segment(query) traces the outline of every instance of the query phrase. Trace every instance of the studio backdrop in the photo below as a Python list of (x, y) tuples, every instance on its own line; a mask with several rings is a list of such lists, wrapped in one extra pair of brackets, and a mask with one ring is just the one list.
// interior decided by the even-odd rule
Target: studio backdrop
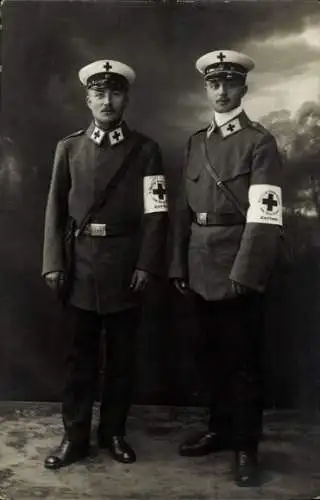
[[(87, 127), (91, 120), (84, 93), (77, 76), (79, 68), (96, 59), (105, 58), (121, 60), (133, 66), (137, 74), (126, 117), (129, 126), (155, 139), (161, 147), (168, 181), (170, 215), (176, 197), (184, 150), (189, 135), (209, 124), (212, 112), (206, 99), (202, 79), (195, 69), (195, 60), (205, 52), (219, 48), (241, 50), (256, 60), (256, 68), (248, 78), (249, 89), (244, 104), (250, 118), (259, 121), (275, 135), (283, 157), (285, 221), (294, 249), (295, 263), (288, 271), (279, 271), (270, 293), (264, 347), (266, 406), (318, 410), (320, 394), (320, 187), (320, 15), (318, 2), (197, 2), (193, 4), (152, 2), (19, 1), (7, 0), (3, 9), (3, 48), (0, 189), (0, 398), (8, 400), (58, 400), (63, 381), (63, 364), (68, 338), (58, 304), (41, 278), (44, 211), (50, 179), (54, 149), (59, 139), (77, 130)], [(137, 377), (135, 402), (171, 404), (201, 404), (204, 400), (198, 373), (199, 360), (194, 355), (198, 332), (191, 300), (185, 300), (174, 291), (171, 284), (165, 280), (146, 297), (144, 321), (139, 335)]]

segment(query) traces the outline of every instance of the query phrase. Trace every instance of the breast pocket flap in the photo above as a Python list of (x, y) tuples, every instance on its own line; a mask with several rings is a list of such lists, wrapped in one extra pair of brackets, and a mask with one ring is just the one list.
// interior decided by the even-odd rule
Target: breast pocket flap
[(200, 175), (203, 166), (199, 161), (198, 163), (191, 165), (193, 166), (188, 166), (186, 174), (187, 179), (188, 179), (195, 182), (196, 181), (197, 181)]

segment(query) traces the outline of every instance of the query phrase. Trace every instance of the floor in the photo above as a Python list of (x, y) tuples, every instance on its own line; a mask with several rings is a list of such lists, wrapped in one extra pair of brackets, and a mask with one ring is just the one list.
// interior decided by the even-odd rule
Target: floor
[(0, 403), (0, 500), (33, 500), (37, 499), (56, 500), (77, 500), (81, 499), (108, 500), (211, 500), (220, 499), (309, 500), (320, 495), (320, 420), (307, 424), (295, 412), (267, 412), (264, 439), (261, 445), (261, 472), (262, 485), (258, 488), (240, 488), (233, 484), (231, 470), (232, 452), (225, 452), (201, 458), (181, 458), (177, 453), (178, 443), (191, 433), (205, 427), (206, 415), (205, 410), (192, 408), (144, 407), (133, 406), (128, 424), (128, 439), (137, 452), (138, 461), (134, 464), (127, 466), (112, 461), (107, 454), (97, 451), (94, 446), (94, 430), (97, 418), (96, 408), (93, 429), (93, 455), (82, 462), (56, 472), (45, 470), (42, 464), (48, 450), (59, 442), (62, 429), (59, 413), (59, 405), (30, 403)]

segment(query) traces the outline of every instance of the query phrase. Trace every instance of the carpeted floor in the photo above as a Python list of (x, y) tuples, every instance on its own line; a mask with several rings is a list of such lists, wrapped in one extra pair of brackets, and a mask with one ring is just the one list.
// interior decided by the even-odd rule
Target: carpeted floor
[(138, 462), (129, 466), (116, 463), (105, 453), (98, 452), (94, 446), (94, 424), (92, 433), (93, 447), (92, 456), (80, 463), (55, 472), (45, 470), (42, 464), (48, 450), (59, 442), (62, 430), (58, 405), (46, 404), (1, 403), (0, 408), (1, 435), (0, 440), (0, 500), (33, 500), (37, 499), (56, 500), (153, 500), (257, 499), (272, 500), (311, 499), (320, 494), (320, 423), (304, 424), (296, 413), (268, 413), (266, 417), (265, 436), (261, 446), (262, 487), (247, 489), (237, 487), (232, 480), (231, 466), (233, 456), (230, 451), (194, 459), (180, 457), (177, 453), (178, 443), (191, 433), (205, 427), (206, 417), (204, 410), (160, 407), (133, 407), (128, 425), (128, 439), (137, 452)]

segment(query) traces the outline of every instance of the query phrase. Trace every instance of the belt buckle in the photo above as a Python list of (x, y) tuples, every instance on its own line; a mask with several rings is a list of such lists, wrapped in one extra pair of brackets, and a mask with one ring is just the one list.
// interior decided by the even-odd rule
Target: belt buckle
[(89, 227), (90, 227), (90, 232), (91, 236), (96, 237), (102, 237), (106, 236), (106, 224), (92, 223), (91, 223)]
[(208, 213), (197, 213), (197, 223), (200, 225), (207, 225), (208, 215)]

